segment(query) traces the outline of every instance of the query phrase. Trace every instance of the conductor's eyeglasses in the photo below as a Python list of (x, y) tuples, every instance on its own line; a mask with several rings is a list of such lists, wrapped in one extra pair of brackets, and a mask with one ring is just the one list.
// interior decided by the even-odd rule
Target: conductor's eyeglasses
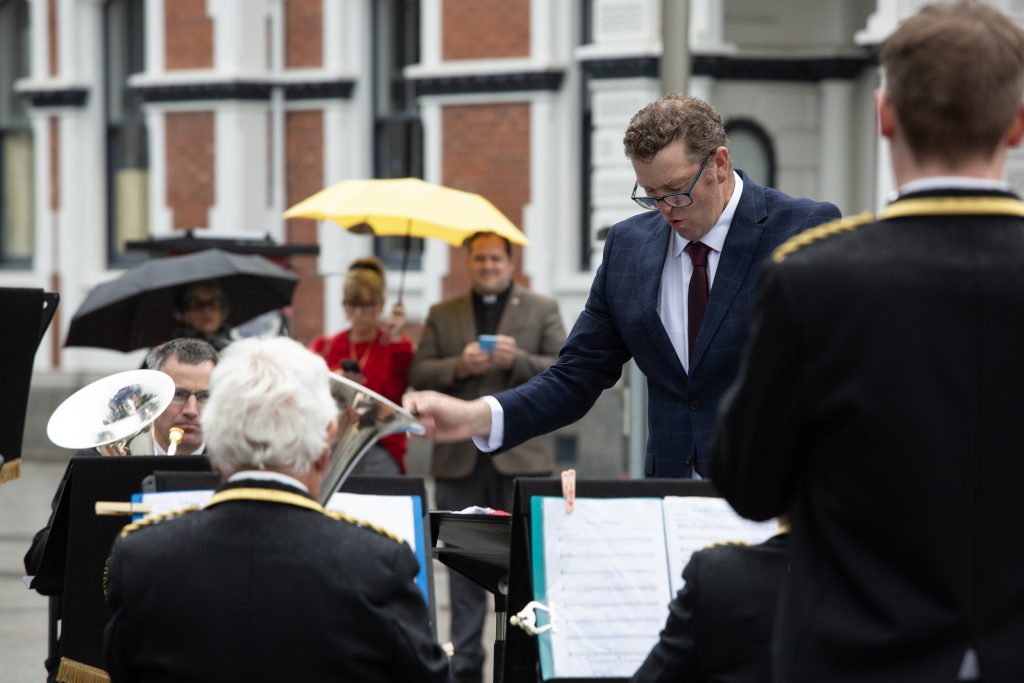
[(193, 392), (186, 389), (178, 389), (174, 392), (171, 404), (177, 406), (184, 406), (188, 401), (190, 397), (194, 396), (199, 406), (205, 405), (210, 396), (210, 392), (207, 390)]
[(694, 203), (691, 194), (700, 178), (708, 160), (716, 150), (712, 150), (703, 159), (699, 169), (690, 186), (686, 191), (658, 196), (637, 196), (638, 182), (634, 184), (631, 199), (641, 207), (648, 210), (657, 210), (660, 201), (671, 207), (683, 208)]

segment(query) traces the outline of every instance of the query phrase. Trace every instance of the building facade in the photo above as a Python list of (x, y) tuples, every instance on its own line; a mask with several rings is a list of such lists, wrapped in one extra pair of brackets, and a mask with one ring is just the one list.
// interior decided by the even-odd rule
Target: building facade
[[(877, 47), (896, 23), (923, 3), (913, 0), (481, 0), (0, 0), (0, 286), (40, 287), (61, 293), (61, 309), (36, 358), (38, 373), (76, 377), (138, 367), (141, 355), (61, 346), (70, 319), (90, 289), (144, 257), (125, 248), (126, 241), (193, 232), (200, 236), (259, 238), (321, 246), (321, 256), (292, 258), (301, 282), (295, 293), (292, 333), (300, 342), (346, 326), (340, 303), (341, 276), (351, 259), (375, 252), (393, 269), (388, 290), (395, 292), (404, 243), (350, 234), (335, 225), (280, 217), (287, 207), (331, 183), (349, 178), (414, 176), (486, 195), (528, 234), (533, 246), (520, 254), (520, 279), (559, 300), (567, 325), (572, 325), (586, 298), (606, 228), (636, 211), (628, 197), (635, 178), (621, 148), (622, 132), (633, 112), (665, 91), (687, 91), (714, 103), (726, 120), (736, 166), (790, 194), (834, 201), (846, 213), (879, 208), (892, 188), (872, 116)], [(422, 320), (431, 304), (468, 285), (463, 255), (439, 241), (412, 244), (404, 296), (410, 320)], [(1024, 186), (1024, 165), (1013, 159), (1010, 181)], [(1012, 14), (1020, 3), (993, 2)]]

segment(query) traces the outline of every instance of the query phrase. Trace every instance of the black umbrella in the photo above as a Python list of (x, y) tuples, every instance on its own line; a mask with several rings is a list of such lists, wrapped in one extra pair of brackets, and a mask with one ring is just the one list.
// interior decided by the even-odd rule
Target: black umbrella
[(289, 305), (299, 277), (260, 256), (232, 254), (216, 248), (188, 255), (150, 260), (126, 271), (122, 276), (93, 289), (73, 317), (65, 345), (95, 347), (127, 351), (163, 343), (174, 337), (177, 324), (175, 313), (178, 293), (181, 288), (198, 282), (215, 281), (221, 286), (228, 309), (226, 323), (230, 327), (243, 323), (263, 313)]

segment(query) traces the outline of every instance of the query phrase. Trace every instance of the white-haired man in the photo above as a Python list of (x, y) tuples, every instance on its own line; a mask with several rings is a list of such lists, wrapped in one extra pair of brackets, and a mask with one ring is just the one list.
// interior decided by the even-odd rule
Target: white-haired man
[(211, 379), (211, 395), (201, 418), (213, 467), (226, 480), (203, 510), (160, 522), (128, 526), (115, 544), (109, 563), (109, 602), (112, 614), (106, 633), (107, 664), (112, 680), (289, 680), (444, 681), (449, 677), (446, 657), (430, 633), (425, 602), (414, 583), (418, 565), (408, 546), (372, 529), (327, 513), (313, 498), (329, 466), (330, 449), (337, 430), (335, 401), (330, 396), (325, 361), (288, 338), (238, 341), (226, 350)]

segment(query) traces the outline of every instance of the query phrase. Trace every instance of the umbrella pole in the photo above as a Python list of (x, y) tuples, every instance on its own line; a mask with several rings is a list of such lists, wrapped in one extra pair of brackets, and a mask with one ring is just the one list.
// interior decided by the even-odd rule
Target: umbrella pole
[(409, 255), (411, 250), (411, 219), (407, 224), (407, 231), (404, 242), (404, 249), (400, 275), (400, 285), (397, 304), (402, 305), (403, 301), (405, 277), (408, 264)]

